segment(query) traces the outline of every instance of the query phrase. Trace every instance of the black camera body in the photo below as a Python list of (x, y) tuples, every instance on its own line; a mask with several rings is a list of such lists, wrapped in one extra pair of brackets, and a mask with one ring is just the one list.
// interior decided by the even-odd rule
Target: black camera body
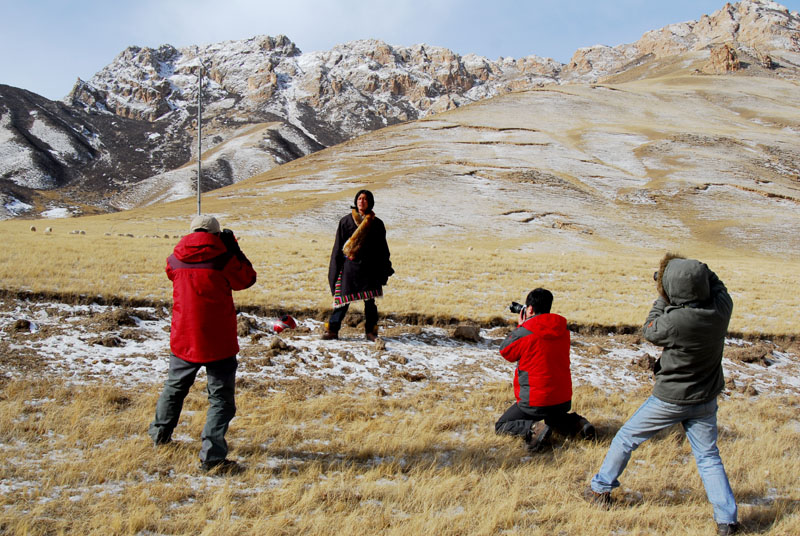
[(220, 238), (228, 251), (234, 253), (240, 251), (240, 246), (239, 248), (238, 242), (232, 230), (226, 228), (222, 230), (220, 234)]
[(510, 311), (515, 314), (519, 314), (525, 307), (524, 305), (517, 302), (512, 302), (510, 306), (509, 307)]

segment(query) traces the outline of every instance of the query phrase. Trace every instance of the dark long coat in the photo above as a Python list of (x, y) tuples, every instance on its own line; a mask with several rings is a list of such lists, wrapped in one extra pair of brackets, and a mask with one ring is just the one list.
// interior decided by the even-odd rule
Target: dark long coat
[(386, 232), (384, 224), (379, 218), (375, 217), (369, 225), (368, 231), (356, 259), (352, 260), (343, 255), (342, 248), (358, 227), (351, 213), (340, 219), (337, 229), (329, 266), (329, 281), (331, 293), (334, 294), (337, 280), (341, 271), (342, 277), (341, 295), (345, 296), (354, 293), (380, 289), (394, 272), (390, 259), (390, 253), (386, 239)]

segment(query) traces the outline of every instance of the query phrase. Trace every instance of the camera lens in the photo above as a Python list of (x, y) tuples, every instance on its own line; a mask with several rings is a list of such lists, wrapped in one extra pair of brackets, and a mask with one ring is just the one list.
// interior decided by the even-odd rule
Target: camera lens
[(515, 302), (511, 302), (513, 303), (509, 306), (509, 308), (512, 313), (519, 314), (523, 309), (523, 305), (519, 303)]

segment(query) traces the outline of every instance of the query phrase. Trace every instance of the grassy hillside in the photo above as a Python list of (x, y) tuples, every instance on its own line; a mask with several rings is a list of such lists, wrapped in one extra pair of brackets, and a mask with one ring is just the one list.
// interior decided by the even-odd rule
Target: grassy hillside
[[(640, 324), (655, 294), (651, 275), (666, 250), (701, 258), (727, 282), (736, 303), (731, 329), (748, 332), (796, 333), (794, 289), (800, 261), (800, 151), (796, 143), (800, 125), (800, 93), (796, 83), (773, 78), (700, 76), (670, 72), (660, 78), (594, 86), (563, 86), (510, 94), (419, 121), (390, 127), (305, 157), (223, 189), (204, 194), (203, 208), (236, 232), (259, 273), (259, 285), (239, 295), (238, 303), (291, 310), (328, 309), (327, 264), (337, 219), (348, 212), (353, 194), (363, 186), (375, 191), (377, 215), (385, 221), (396, 274), (390, 282), (380, 311), (399, 315), (421, 314), (486, 321), (505, 314), (506, 305), (540, 284), (556, 291), (556, 308), (576, 323)], [(0, 276), (4, 289), (167, 300), (171, 290), (163, 272), (164, 261), (195, 211), (194, 198), (120, 213), (65, 220), (0, 222), (7, 252), (0, 260)]]

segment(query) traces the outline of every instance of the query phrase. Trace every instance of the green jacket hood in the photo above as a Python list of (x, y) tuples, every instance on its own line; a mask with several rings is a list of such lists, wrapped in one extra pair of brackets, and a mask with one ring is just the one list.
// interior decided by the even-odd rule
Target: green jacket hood
[(686, 258), (673, 254), (668, 254), (662, 259), (657, 278), (659, 294), (671, 305), (682, 305), (692, 302), (705, 302), (710, 296), (709, 271), (707, 265), (696, 260)]

